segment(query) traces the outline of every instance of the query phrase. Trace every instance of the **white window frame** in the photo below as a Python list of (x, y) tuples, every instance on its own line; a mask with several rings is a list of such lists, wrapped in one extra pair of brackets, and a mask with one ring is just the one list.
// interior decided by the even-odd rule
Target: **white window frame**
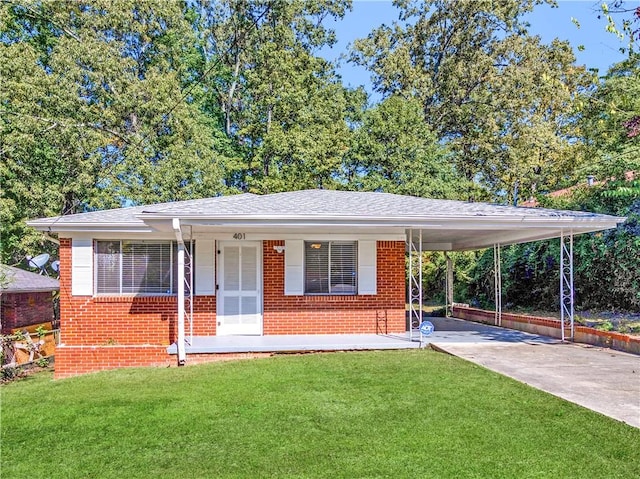
[[(320, 241), (305, 240), (303, 243), (303, 294), (309, 296), (333, 296), (337, 295), (346, 296), (354, 296), (358, 295), (358, 290), (359, 282), (358, 278), (359, 272), (359, 264), (358, 260), (359, 248), (358, 241), (351, 241), (319, 240)], [(332, 291), (331, 265), (332, 263), (332, 245), (337, 243), (347, 244), (346, 243), (352, 244), (354, 252), (352, 259), (352, 264), (350, 265), (353, 269), (353, 291)], [(308, 269), (306, 253), (308, 245), (317, 244), (328, 244), (327, 261), (327, 270), (328, 292), (309, 292), (307, 289), (307, 277)]]
[[(175, 259), (174, 255), (175, 241), (163, 240), (139, 240), (117, 239), (100, 239), (94, 241), (94, 252), (93, 256), (94, 270), (94, 279), (93, 277), (95, 296), (176, 296), (178, 291), (174, 291), (174, 267)], [(169, 263), (170, 267), (169, 276), (169, 292), (164, 293), (160, 292), (134, 291), (136, 292), (123, 292), (123, 243), (142, 244), (155, 244), (170, 245)], [(118, 292), (99, 292), (98, 285), (98, 278), (100, 273), (98, 259), (98, 242), (118, 242), (120, 246), (118, 255), (119, 257)]]

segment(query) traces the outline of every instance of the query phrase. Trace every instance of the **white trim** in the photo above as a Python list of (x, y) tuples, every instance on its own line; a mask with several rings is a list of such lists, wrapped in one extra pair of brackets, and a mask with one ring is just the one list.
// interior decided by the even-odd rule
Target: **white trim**
[(93, 249), (93, 239), (81, 239), (73, 238), (72, 243), (71, 288), (73, 296), (93, 296), (94, 274), (93, 264), (94, 260)]
[(298, 296), (304, 295), (304, 240), (285, 240), (285, 260), (284, 295), (289, 296), (293, 295)]
[(377, 295), (377, 241), (358, 241), (358, 286), (357, 295)]
[(215, 295), (215, 278), (216, 248), (215, 240), (211, 240), (197, 239), (195, 246), (195, 295)]
[(61, 238), (68, 238), (81, 240), (85, 239), (98, 240), (109, 240), (116, 241), (120, 240), (125, 241), (131, 240), (138, 241), (176, 241), (176, 237), (174, 233), (161, 233), (157, 232), (143, 233), (137, 233), (125, 231), (113, 232), (104, 232), (94, 233), (87, 231), (83, 231), (81, 232), (75, 232), (70, 235), (61, 236)]
[[(304, 229), (316, 228), (323, 229), (346, 227), (357, 229), (385, 227), (389, 228), (422, 229), (474, 230), (509, 229), (526, 230), (532, 228), (560, 230), (560, 228), (573, 229), (574, 233), (595, 231), (612, 228), (624, 221), (625, 217), (601, 216), (546, 216), (532, 214), (496, 216), (487, 215), (483, 216), (459, 215), (442, 216), (430, 214), (422, 216), (384, 217), (350, 215), (346, 216), (319, 216), (301, 215), (289, 216), (267, 215), (239, 215), (204, 216), (185, 215), (181, 217), (182, 224), (207, 227), (224, 230), (250, 228), (267, 229), (271, 228)], [(156, 233), (155, 227), (144, 224), (127, 222), (119, 223), (73, 222), (58, 223), (46, 220), (34, 220), (26, 224), (40, 230), (56, 232), (92, 232), (105, 234), (121, 232), (144, 233)], [(146, 214), (138, 216), (153, 224), (156, 228), (166, 229), (165, 233), (170, 233), (170, 217), (163, 215)]]
[[(312, 229), (304, 229), (303, 231), (292, 233), (288, 233), (283, 231), (271, 232), (242, 231), (245, 240), (250, 241), (291, 240), (337, 241), (351, 241), (366, 240), (389, 241), (405, 241), (405, 235), (404, 230), (392, 233), (328, 233), (326, 231), (316, 232)], [(232, 237), (239, 231), (215, 231), (203, 232), (194, 231), (193, 239), (215, 239), (221, 241), (237, 241)]]

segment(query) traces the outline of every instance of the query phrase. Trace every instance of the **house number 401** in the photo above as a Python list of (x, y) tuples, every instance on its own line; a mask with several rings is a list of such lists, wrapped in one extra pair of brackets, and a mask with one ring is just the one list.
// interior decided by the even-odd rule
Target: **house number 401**
[(244, 240), (246, 238), (246, 234), (244, 233), (237, 233), (233, 234), (233, 239), (240, 240)]

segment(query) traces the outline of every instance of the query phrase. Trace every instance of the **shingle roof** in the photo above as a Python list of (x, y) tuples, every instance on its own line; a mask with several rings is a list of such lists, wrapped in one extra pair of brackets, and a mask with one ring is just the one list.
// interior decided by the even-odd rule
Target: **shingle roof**
[(59, 290), (59, 280), (34, 273), (17, 268), (5, 265), (0, 265), (0, 275), (3, 277), (0, 286), (2, 292), (14, 293), (21, 292), (42, 292)]
[(442, 216), (447, 217), (481, 216), (584, 217), (597, 217), (596, 213), (514, 207), (491, 204), (421, 198), (387, 193), (322, 190), (304, 190), (266, 195), (241, 195), (144, 206), (142, 212), (147, 214), (208, 216), (245, 215), (258, 216), (262, 215), (301, 216), (355, 216), (391, 218), (398, 217)]
[(231, 227), (256, 228), (264, 230), (298, 232), (301, 227), (339, 234), (356, 233), (379, 234), (383, 227), (388, 234), (404, 234), (408, 229), (427, 232), (429, 248), (448, 250), (476, 249), (498, 243), (505, 244), (557, 237), (569, 232), (577, 234), (612, 228), (625, 219), (587, 212), (515, 207), (481, 203), (430, 199), (384, 193), (319, 190), (303, 190), (265, 195), (247, 194), (191, 200), (95, 212), (30, 221), (28, 224), (42, 230), (62, 232), (82, 232), (97, 231), (110, 233), (127, 232), (150, 234), (172, 232), (172, 219), (180, 219), (183, 225), (222, 230)]
[(280, 219), (284, 220), (298, 218), (313, 220), (329, 218), (337, 220), (341, 218), (353, 220), (354, 224), (360, 219), (385, 221), (398, 218), (419, 220), (429, 218), (444, 220), (470, 219), (525, 220), (615, 221), (615, 217), (588, 212), (516, 207), (491, 204), (423, 198), (376, 192), (363, 192), (320, 190), (303, 190), (265, 195), (244, 194), (191, 200), (115, 209), (33, 220), (27, 223), (40, 229), (77, 229), (81, 232), (84, 227), (111, 225), (125, 228), (146, 227), (145, 220), (156, 218), (245, 219), (259, 223), (261, 219)]

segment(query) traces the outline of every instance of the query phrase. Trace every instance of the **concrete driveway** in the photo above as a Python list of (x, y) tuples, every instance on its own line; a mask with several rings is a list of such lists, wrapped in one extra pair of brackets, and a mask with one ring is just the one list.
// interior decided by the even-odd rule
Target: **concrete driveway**
[(433, 348), (465, 359), (534, 387), (636, 427), (640, 429), (640, 356), (587, 345), (563, 343), (551, 338), (449, 318), (432, 318), (436, 331), (428, 340)]

